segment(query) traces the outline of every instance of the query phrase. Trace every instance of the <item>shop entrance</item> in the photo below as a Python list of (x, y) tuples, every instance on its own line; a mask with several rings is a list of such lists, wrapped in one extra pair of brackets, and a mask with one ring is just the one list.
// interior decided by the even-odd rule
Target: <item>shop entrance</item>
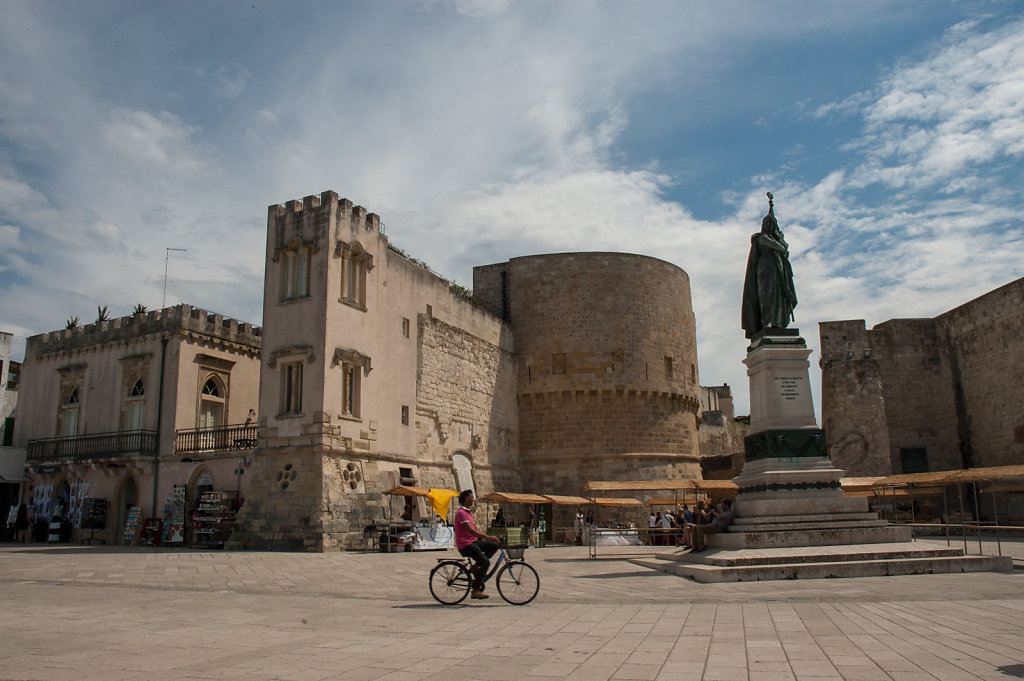
[(115, 541), (119, 543), (122, 539), (125, 523), (128, 517), (129, 510), (133, 507), (137, 505), (137, 487), (133, 478), (129, 476), (122, 485), (118, 493), (119, 501), (114, 504), (117, 511), (117, 516), (115, 522)]

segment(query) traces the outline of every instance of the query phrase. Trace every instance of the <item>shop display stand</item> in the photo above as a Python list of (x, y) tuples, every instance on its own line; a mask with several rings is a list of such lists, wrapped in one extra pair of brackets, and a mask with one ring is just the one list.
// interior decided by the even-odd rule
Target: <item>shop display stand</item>
[(223, 548), (231, 533), (238, 505), (238, 491), (226, 491), (224, 492), (207, 492), (202, 495), (197, 508), (193, 515), (192, 546), (204, 546), (208, 548)]
[(141, 507), (133, 506), (129, 510), (122, 538), (122, 545), (131, 545), (136, 543), (138, 534), (139, 522), (141, 514)]
[(81, 539), (81, 544), (91, 545), (93, 541), (106, 544), (106, 539), (95, 536), (96, 532), (105, 529), (107, 510), (107, 500), (103, 498), (86, 498), (83, 503), (83, 510), (81, 524), (82, 530), (88, 530), (89, 535)]
[(148, 518), (144, 521), (142, 533), (142, 543), (146, 545), (155, 546), (160, 545), (162, 536), (163, 522), (161, 518)]

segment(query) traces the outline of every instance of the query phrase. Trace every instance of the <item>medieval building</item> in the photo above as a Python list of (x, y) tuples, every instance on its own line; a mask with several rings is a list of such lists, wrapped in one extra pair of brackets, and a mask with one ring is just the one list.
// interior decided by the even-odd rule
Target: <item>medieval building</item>
[[(49, 516), (58, 504), (80, 514), (85, 498), (108, 499), (111, 509), (103, 537), (117, 539), (133, 506), (156, 519), (183, 498), (189, 508), (205, 508), (204, 495), (236, 490), (244, 500), (224, 542), (235, 548), (326, 550), (356, 546), (387, 510), (383, 491), (398, 485), (579, 495), (586, 480), (698, 478), (700, 405), (695, 327), (687, 273), (672, 264), (650, 257), (618, 253), (571, 253), (530, 256), (475, 268), (473, 294), (449, 283), (389, 244), (377, 216), (330, 191), (268, 208), (263, 328), (231, 320), (185, 305), (31, 337), (27, 342), (18, 438), (27, 449), (36, 510)], [(429, 517), (424, 503), (411, 499), (405, 513), (412, 520)]]
[(1019, 464), (1024, 458), (1024, 317), (1024, 279), (1018, 279), (932, 319), (892, 319), (867, 330), (864, 320), (824, 322), (820, 326), (822, 381), (822, 418), (832, 462), (851, 476), (872, 476)]

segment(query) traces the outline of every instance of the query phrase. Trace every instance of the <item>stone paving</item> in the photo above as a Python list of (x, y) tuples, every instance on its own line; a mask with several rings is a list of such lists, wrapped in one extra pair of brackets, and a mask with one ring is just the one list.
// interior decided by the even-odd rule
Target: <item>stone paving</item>
[[(703, 585), (629, 564), (618, 549), (605, 550), (599, 560), (588, 559), (586, 548), (568, 547), (529, 551), (526, 556), (542, 577), (540, 596), (528, 606), (510, 606), (498, 597), (451, 607), (440, 606), (430, 598), (426, 575), (440, 554), (355, 554), (228, 553), (180, 550), (0, 544), (0, 624), (0, 680), (236, 679), (298, 681), (318, 679), (488, 681), (527, 679), (710, 681), (808, 679), (893, 680), (1024, 678), (1024, 570), (1009, 574), (986, 573)], [(1024, 543), (1004, 544), (1003, 551), (1024, 557)]]

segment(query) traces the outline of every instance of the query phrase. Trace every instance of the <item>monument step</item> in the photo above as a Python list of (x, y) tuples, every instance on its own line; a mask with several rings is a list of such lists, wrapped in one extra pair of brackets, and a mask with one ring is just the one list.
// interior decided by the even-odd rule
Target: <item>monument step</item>
[(876, 518), (868, 520), (853, 520), (837, 521), (825, 518), (816, 521), (798, 522), (765, 522), (754, 525), (734, 525), (727, 528), (729, 533), (787, 531), (822, 530), (848, 528), (859, 528), (882, 527), (887, 526), (887, 521)]
[(657, 559), (669, 561), (709, 564), (722, 567), (830, 562), (846, 562), (872, 560), (888, 560), (935, 557), (957, 557), (965, 555), (961, 548), (933, 546), (916, 542), (901, 542), (889, 544), (877, 544), (752, 550), (712, 551), (693, 554), (686, 550), (656, 554)]
[(774, 530), (718, 533), (707, 537), (708, 547), (730, 549), (753, 549), (822, 546), (835, 546), (905, 542), (909, 542), (911, 538), (910, 527), (887, 525), (885, 526), (851, 527), (833, 527), (823, 528)]
[(874, 512), (853, 512), (851, 513), (813, 513), (793, 515), (757, 516), (744, 516), (738, 515), (733, 522), (731, 527), (740, 527), (757, 526), (769, 524), (835, 521), (878, 520), (878, 514)]
[(670, 561), (632, 560), (632, 563), (671, 574), (692, 579), (701, 583), (714, 583), (806, 579), (840, 578), (974, 572), (1013, 572), (1012, 558), (1008, 556), (961, 556), (950, 557), (906, 558), (907, 559), (798, 563), (725, 567), (700, 563), (685, 563)]

